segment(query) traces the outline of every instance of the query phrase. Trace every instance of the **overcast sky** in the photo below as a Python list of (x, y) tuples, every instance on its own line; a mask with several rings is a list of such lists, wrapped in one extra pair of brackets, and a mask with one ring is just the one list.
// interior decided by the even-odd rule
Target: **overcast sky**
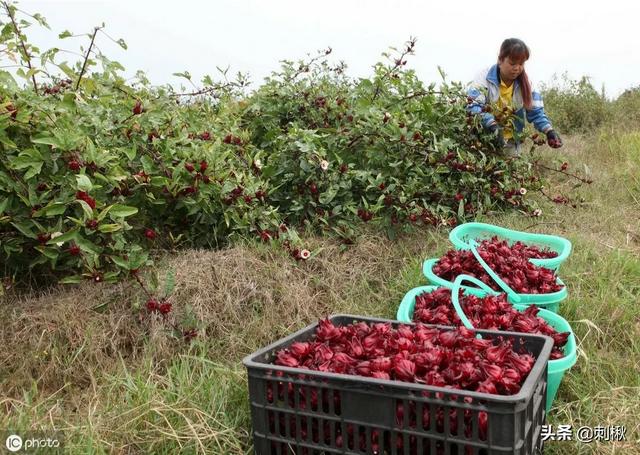
[(372, 66), (389, 46), (401, 47), (410, 36), (417, 37), (416, 53), (408, 62), (424, 82), (439, 81), (437, 66), (441, 66), (451, 80), (467, 82), (481, 69), (495, 62), (500, 43), (506, 37), (520, 37), (530, 46), (532, 56), (525, 66), (533, 81), (549, 82), (554, 74), (568, 73), (570, 77), (590, 76), (597, 89), (604, 83), (608, 96), (616, 96), (626, 88), (640, 85), (640, 2), (620, 1), (571, 1), (501, 2), (445, 0), (437, 2), (407, 0), (394, 2), (381, 0), (355, 1), (252, 0), (170, 1), (27, 0), (19, 3), (21, 9), (44, 14), (52, 28), (52, 32), (30, 32), (29, 37), (44, 49), (53, 46), (77, 50), (82, 39), (57, 40), (57, 34), (66, 29), (76, 33), (88, 32), (95, 25), (106, 23), (106, 32), (115, 39), (123, 38), (129, 46), (127, 52), (114, 45), (104, 36), (98, 37), (98, 45), (105, 54), (125, 65), (127, 76), (143, 69), (153, 83), (177, 83), (172, 73), (188, 70), (198, 82), (204, 74), (216, 75), (215, 66), (230, 67), (232, 72), (248, 72), (255, 87), (284, 59), (297, 59), (322, 48), (333, 47), (333, 61), (344, 60), (348, 66), (348, 74), (355, 77), (369, 77)]

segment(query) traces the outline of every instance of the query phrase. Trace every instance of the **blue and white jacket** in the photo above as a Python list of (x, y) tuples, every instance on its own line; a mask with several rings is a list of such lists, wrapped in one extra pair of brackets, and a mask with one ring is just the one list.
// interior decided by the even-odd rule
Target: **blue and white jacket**
[[(498, 65), (496, 64), (482, 71), (478, 74), (468, 88), (467, 93), (473, 100), (467, 107), (468, 111), (474, 114), (481, 115), (483, 128), (488, 128), (497, 122), (491, 113), (483, 112), (483, 107), (489, 103), (496, 103), (499, 98), (500, 88), (500, 83), (498, 69)], [(526, 110), (524, 106), (522, 94), (518, 80), (516, 79), (513, 92), (512, 105), (516, 119), (514, 123), (516, 133), (523, 132), (525, 115), (528, 122), (532, 123), (538, 131), (545, 133), (552, 129), (552, 126), (544, 111), (542, 95), (532, 86), (532, 110)]]

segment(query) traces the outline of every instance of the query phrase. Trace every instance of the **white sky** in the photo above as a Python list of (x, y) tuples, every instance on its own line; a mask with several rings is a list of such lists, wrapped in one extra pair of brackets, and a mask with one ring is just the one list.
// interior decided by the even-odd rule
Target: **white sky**
[(41, 12), (47, 19), (53, 31), (27, 34), (43, 49), (55, 46), (78, 51), (80, 44), (89, 45), (80, 38), (58, 41), (57, 34), (67, 29), (77, 34), (87, 32), (95, 25), (106, 22), (106, 32), (115, 39), (123, 38), (130, 48), (125, 52), (102, 35), (97, 44), (107, 56), (122, 63), (129, 76), (142, 69), (153, 83), (179, 83), (172, 73), (188, 70), (198, 83), (204, 74), (216, 75), (216, 66), (231, 67), (230, 72), (249, 72), (254, 87), (284, 59), (297, 59), (328, 46), (333, 47), (333, 61), (344, 60), (348, 66), (348, 74), (355, 77), (370, 76), (372, 66), (391, 45), (400, 48), (411, 35), (417, 37), (416, 54), (408, 62), (424, 82), (439, 81), (437, 66), (441, 66), (452, 80), (467, 82), (482, 68), (495, 62), (500, 43), (506, 37), (519, 37), (529, 45), (532, 54), (526, 69), (534, 81), (549, 82), (553, 74), (568, 72), (570, 77), (590, 76), (598, 91), (604, 82), (608, 96), (616, 96), (626, 88), (640, 85), (640, 2), (622, 1), (566, 1), (504, 2), (446, 0), (435, 2), (408, 0), (394, 2), (382, 0), (357, 1), (251, 0), (174, 1), (24, 0), (17, 6), (29, 12)]

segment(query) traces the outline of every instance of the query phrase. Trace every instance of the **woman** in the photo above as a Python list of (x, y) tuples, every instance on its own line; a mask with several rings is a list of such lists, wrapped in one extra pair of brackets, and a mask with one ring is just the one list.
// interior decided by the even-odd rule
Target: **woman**
[[(541, 94), (533, 89), (524, 68), (524, 64), (528, 59), (530, 54), (529, 49), (522, 40), (511, 38), (502, 43), (496, 64), (478, 74), (468, 89), (469, 102), (468, 109), (471, 113), (481, 115), (483, 127), (495, 135), (498, 145), (511, 155), (519, 155), (521, 142), (517, 135), (523, 131), (525, 117), (539, 131), (546, 134), (548, 145), (553, 148), (558, 148), (562, 146), (562, 141), (559, 136), (554, 130), (544, 111), (542, 98)], [(514, 121), (503, 125), (497, 121), (506, 116), (511, 112), (515, 115)], [(491, 107), (497, 107), (498, 113)]]

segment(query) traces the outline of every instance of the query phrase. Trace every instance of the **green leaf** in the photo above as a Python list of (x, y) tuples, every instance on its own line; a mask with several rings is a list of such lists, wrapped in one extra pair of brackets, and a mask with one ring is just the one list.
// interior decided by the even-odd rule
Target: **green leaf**
[(65, 39), (69, 37), (73, 36), (72, 32), (71, 32), (67, 30), (64, 31), (58, 35), (58, 38), (61, 39)]
[(132, 147), (124, 149), (124, 152), (127, 157), (130, 161), (133, 161), (135, 159), (136, 155), (136, 149), (135, 147)]
[(85, 216), (85, 220), (89, 219), (93, 219), (93, 210), (88, 204), (88, 203), (83, 200), (76, 200), (75, 202), (79, 203), (81, 206), (84, 212)]
[(47, 135), (41, 134), (31, 138), (31, 142), (34, 143), (41, 144), (50, 145), (56, 148), (61, 148), (61, 144), (59, 142), (57, 138)]
[(57, 216), (63, 214), (66, 210), (67, 204), (60, 202), (54, 202), (37, 211), (33, 215), (34, 217), (47, 216)]
[(82, 282), (83, 281), (83, 277), (79, 275), (74, 275), (72, 276), (66, 277), (60, 280), (59, 283), (62, 284), (77, 284)]
[(191, 76), (189, 72), (187, 71), (185, 71), (181, 73), (173, 73), (172, 75), (184, 78), (188, 80), (191, 80)]
[(115, 232), (121, 229), (123, 227), (119, 224), (101, 224), (98, 228), (99, 231), (105, 233)]
[(460, 200), (459, 202), (458, 211), (457, 210), (458, 217), (462, 218), (464, 215), (464, 200)]
[(41, 250), (41, 253), (46, 257), (51, 260), (55, 260), (57, 259), (59, 254), (57, 250), (52, 248), (45, 248)]
[(113, 272), (108, 272), (104, 274), (103, 278), (104, 282), (115, 283), (117, 280), (117, 276), (118, 276), (120, 272), (118, 271), (111, 271)]
[(41, 170), (43, 163), (41, 162), (33, 166), (25, 173), (23, 179), (28, 180), (39, 174)]
[(11, 225), (12, 225), (17, 229), (24, 235), (27, 237), (32, 239), (36, 239), (37, 235), (33, 233), (32, 228), (31, 230), (32, 226), (26, 222), (12, 222)]
[(118, 39), (117, 42), (118, 45), (125, 50), (129, 49), (125, 41), (121, 38), (122, 39)]
[(8, 206), (9, 199), (7, 196), (0, 201), (0, 214), (1, 216), (6, 208), (7, 204)]
[(135, 207), (118, 204), (116, 204), (111, 207), (110, 212), (109, 212), (112, 218), (125, 218), (134, 214), (138, 213), (138, 209)]
[(334, 187), (330, 187), (328, 190), (320, 194), (319, 198), (319, 202), (323, 204), (327, 204), (331, 202), (333, 200), (337, 193), (337, 191)]
[(169, 269), (166, 274), (165, 283), (164, 293), (165, 297), (169, 297), (173, 291), (173, 290), (175, 286), (175, 272), (173, 269)]
[(73, 240), (77, 237), (79, 230), (79, 228), (75, 228), (55, 238), (50, 239), (47, 243), (47, 245), (50, 245), (59, 243), (68, 242), (69, 240)]
[(144, 251), (139, 250), (132, 252), (129, 256), (129, 265), (131, 269), (138, 269), (144, 265), (147, 261), (149, 253)]
[(130, 270), (129, 261), (128, 261), (123, 258), (119, 256), (112, 256), (111, 258), (116, 265), (126, 270)]
[(76, 244), (80, 247), (81, 250), (91, 254), (97, 255), (101, 253), (102, 249), (87, 239), (78, 234), (75, 240)]
[(77, 186), (78, 190), (87, 192), (91, 190), (93, 186), (89, 178), (84, 174), (78, 174), (77, 176), (76, 174)]

